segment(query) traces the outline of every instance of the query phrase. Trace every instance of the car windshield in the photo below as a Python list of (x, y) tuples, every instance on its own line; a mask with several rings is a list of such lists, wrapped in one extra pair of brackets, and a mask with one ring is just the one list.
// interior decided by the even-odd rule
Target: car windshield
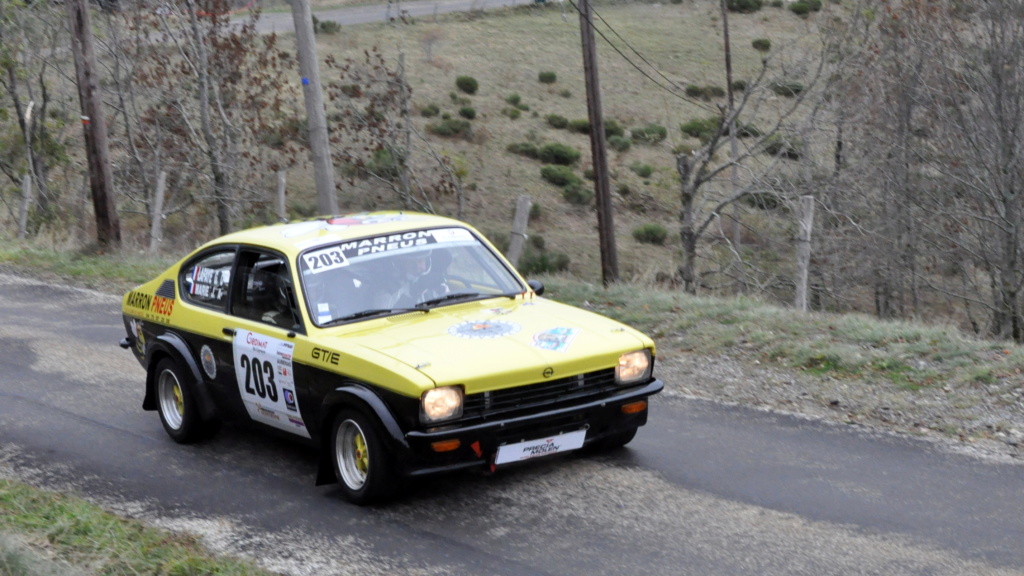
[(325, 326), (357, 319), (408, 311), (427, 311), (432, 307), (490, 297), (515, 295), (527, 290), (506, 264), (465, 228), (436, 228), (358, 239), (314, 247), (301, 254), (298, 265), (303, 289), (310, 316), (316, 326)]

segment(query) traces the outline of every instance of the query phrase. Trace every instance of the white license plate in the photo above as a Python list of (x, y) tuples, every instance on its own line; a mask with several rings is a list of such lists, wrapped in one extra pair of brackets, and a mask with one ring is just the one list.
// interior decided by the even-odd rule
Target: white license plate
[(586, 434), (586, 430), (579, 431), (538, 439), (500, 446), (496, 454), (495, 465), (521, 461), (557, 453), (578, 449), (583, 446)]

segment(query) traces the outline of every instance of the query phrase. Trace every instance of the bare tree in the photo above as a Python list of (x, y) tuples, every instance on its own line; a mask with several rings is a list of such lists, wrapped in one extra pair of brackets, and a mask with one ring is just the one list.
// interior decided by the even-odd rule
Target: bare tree
[[(265, 220), (271, 215), (263, 189), (276, 179), (276, 172), (294, 164), (303, 139), (298, 118), (297, 88), (281, 81), (295, 66), (295, 60), (279, 47), (276, 34), (258, 35), (254, 26), (259, 11), (250, 13), (241, 25), (231, 24), (225, 0), (179, 0), (166, 8), (132, 11), (123, 40), (127, 74), (123, 76), (122, 112), (126, 128), (122, 144), (134, 159), (134, 180), (146, 183), (140, 199), (146, 202), (157, 174), (168, 167), (174, 181), (167, 184), (183, 196), (178, 203), (196, 198), (213, 207), (219, 234), (231, 231), (237, 218)], [(201, 182), (175, 168), (179, 166), (205, 166)]]

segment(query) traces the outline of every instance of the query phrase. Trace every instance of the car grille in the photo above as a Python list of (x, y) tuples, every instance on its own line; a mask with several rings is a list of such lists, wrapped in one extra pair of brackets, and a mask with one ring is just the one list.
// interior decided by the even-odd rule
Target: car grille
[(489, 418), (499, 415), (503, 416), (541, 406), (549, 408), (602, 396), (616, 389), (614, 369), (607, 369), (559, 379), (506, 389), (467, 395), (464, 402), (463, 421)]

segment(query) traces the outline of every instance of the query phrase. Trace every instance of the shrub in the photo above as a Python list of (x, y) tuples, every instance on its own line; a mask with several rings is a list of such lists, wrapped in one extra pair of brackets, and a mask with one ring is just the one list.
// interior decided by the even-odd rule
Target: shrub
[(571, 146), (559, 143), (549, 143), (540, 147), (538, 151), (538, 158), (542, 161), (548, 164), (571, 165), (577, 162), (581, 156), (581, 152)]
[(705, 96), (703, 88), (699, 86), (690, 84), (692, 85), (686, 85), (685, 92), (686, 95), (692, 98), (699, 98), (703, 99)]
[(423, 117), (432, 117), (437, 116), (440, 112), (439, 106), (435, 104), (431, 103), (423, 107), (420, 112)]
[(646, 164), (634, 163), (628, 168), (642, 178), (649, 178), (653, 173), (653, 167)]
[(521, 95), (514, 93), (505, 98), (505, 102), (513, 106), (518, 106), (521, 102)]
[(626, 152), (631, 146), (631, 140), (625, 136), (619, 135), (615, 135), (608, 138), (608, 144), (610, 147), (618, 152)]
[(527, 142), (520, 143), (512, 143), (507, 146), (507, 151), (530, 158), (535, 159), (539, 158), (539, 152), (537, 147), (535, 144)]
[(617, 191), (621, 196), (629, 196), (632, 192), (628, 184), (622, 183), (617, 186)]
[(719, 127), (720, 121), (720, 117), (710, 117), (703, 119), (693, 119), (679, 126), (683, 133), (698, 139), (703, 143), (708, 142)]
[(506, 116), (513, 120), (517, 119), (521, 116), (521, 112), (518, 108), (506, 107), (502, 109), (501, 113)]
[(795, 14), (802, 17), (806, 17), (810, 12), (810, 6), (805, 2), (801, 1), (792, 2), (789, 6), (789, 10)]
[(456, 85), (461, 91), (471, 95), (476, 93), (478, 89), (478, 83), (476, 79), (470, 76), (460, 76), (456, 78)]
[(569, 126), (568, 127), (570, 131), (586, 134), (590, 134), (590, 124), (588, 119), (577, 119), (569, 122)]
[(322, 21), (313, 16), (312, 18), (313, 22), (314, 34), (323, 34), (330, 35), (337, 34), (341, 29), (341, 24), (335, 21)]
[(476, 112), (474, 108), (466, 106), (459, 108), (459, 115), (464, 118), (470, 120), (474, 119), (476, 116)]
[(770, 89), (778, 95), (786, 97), (793, 97), (803, 92), (804, 88), (803, 84), (793, 81), (777, 81), (770, 84)]
[(569, 123), (568, 119), (562, 116), (555, 114), (550, 115), (546, 116), (546, 120), (549, 125), (557, 129), (563, 129), (568, 127)]
[(402, 160), (400, 156), (389, 149), (383, 148), (374, 152), (371, 158), (366, 164), (366, 170), (371, 173), (381, 178), (390, 179), (396, 179), (400, 175)]
[(589, 205), (593, 202), (594, 194), (593, 190), (588, 186), (583, 185), (583, 183), (572, 183), (563, 188), (562, 197), (569, 203), (578, 206), (585, 206)]
[(560, 96), (564, 98), (571, 98), (572, 96), (572, 92), (568, 89), (564, 89), (559, 92)]
[(631, 137), (633, 141), (649, 144), (655, 144), (664, 140), (667, 136), (667, 129), (663, 126), (655, 124), (648, 124), (642, 127), (638, 127), (631, 130)]
[(668, 235), (667, 229), (662, 225), (655, 223), (649, 223), (636, 227), (632, 233), (633, 237), (640, 243), (658, 245), (663, 245)]
[(439, 136), (446, 137), (450, 137), (459, 136), (468, 137), (471, 127), (469, 120), (458, 118), (444, 118), (441, 122), (428, 124), (426, 127), (427, 131)]
[[(542, 205), (534, 201), (531, 205), (528, 221), (532, 222), (541, 218), (543, 213)], [(535, 236), (531, 236), (531, 242), (533, 238), (540, 238), (543, 242), (543, 238), (538, 235), (533, 235)]]
[(561, 165), (544, 165), (541, 170), (541, 176), (547, 181), (558, 186), (567, 186), (574, 183), (579, 184), (583, 182), (569, 167)]
[(552, 252), (528, 250), (521, 256), (518, 267), (520, 273), (524, 275), (542, 274), (558, 272), (562, 272), (568, 269), (570, 261), (569, 255), (559, 252)]
[(622, 127), (616, 120), (612, 119), (606, 119), (604, 123), (604, 129), (606, 137), (619, 136), (624, 136), (625, 131)]
[(734, 80), (732, 84), (733, 91), (742, 92), (747, 90), (748, 85), (746, 80)]
[(758, 11), (762, 8), (763, 0), (727, 0), (726, 5), (728, 10), (732, 12), (746, 13), (750, 13)]
[(552, 84), (556, 82), (557, 78), (556, 73), (552, 71), (541, 71), (538, 75), (539, 82), (547, 84)]
[(793, 160), (800, 160), (801, 154), (797, 144), (777, 135), (768, 140), (765, 144), (765, 152), (773, 156), (779, 156), (786, 159)]
[(763, 38), (759, 38), (752, 41), (752, 47), (756, 50), (763, 53), (769, 52), (771, 48), (771, 44), (770, 40)]

